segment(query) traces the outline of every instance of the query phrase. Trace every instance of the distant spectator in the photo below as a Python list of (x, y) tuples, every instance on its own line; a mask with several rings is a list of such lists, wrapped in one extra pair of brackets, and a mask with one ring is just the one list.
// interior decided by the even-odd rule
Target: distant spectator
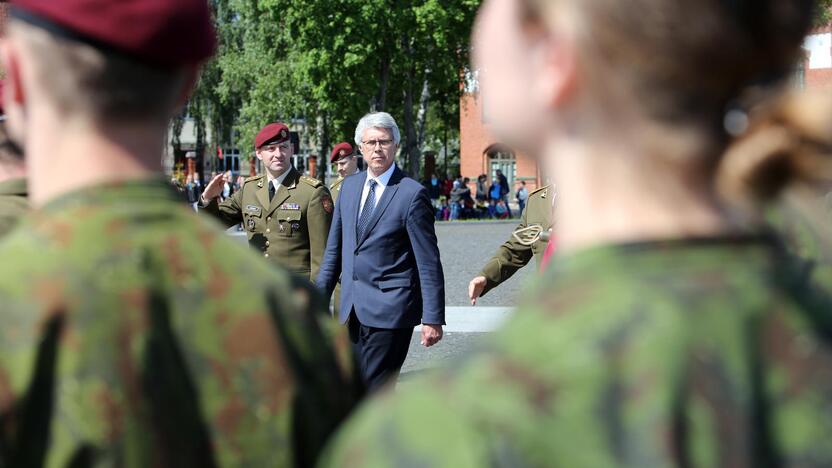
[(521, 215), (525, 208), (528, 199), (529, 193), (526, 187), (526, 182), (521, 180), (521, 186), (516, 193), (516, 198), (517, 198)]
[(484, 173), (477, 177), (476, 192), (476, 198), (477, 202), (483, 206), (485, 205), (489, 198), (488, 196), (487, 183), (487, 177)]
[(495, 216), (499, 219), (507, 219), (510, 215), (510, 211), (507, 204), (502, 200), (498, 200), (495, 205)]
[(233, 175), (231, 171), (227, 171), (224, 175), (223, 179), (224, 183), (221, 198), (222, 196), (222, 201), (231, 197), (235, 190), (233, 180)]
[(451, 220), (458, 220), (464, 208), (466, 200), (470, 199), (471, 193), (465, 182), (465, 180), (460, 177), (457, 181), (454, 182), (454, 187), (451, 193)]
[(497, 201), (501, 201), (503, 196), (503, 190), (502, 185), (498, 177), (493, 182), (489, 190), (489, 200), (496, 204)]
[(508, 217), (511, 218), (512, 216), (510, 208), (508, 202), (508, 195), (511, 191), (506, 177), (499, 168), (496, 172), (496, 176), (500, 184), (501, 188), (501, 194), (500, 199), (504, 202), (506, 207), (508, 210)]
[(443, 194), (442, 184), (435, 173), (429, 178), (431, 179), (425, 181), (423, 185), (425, 186), (429, 196), (435, 209), (441, 209), (440, 198)]

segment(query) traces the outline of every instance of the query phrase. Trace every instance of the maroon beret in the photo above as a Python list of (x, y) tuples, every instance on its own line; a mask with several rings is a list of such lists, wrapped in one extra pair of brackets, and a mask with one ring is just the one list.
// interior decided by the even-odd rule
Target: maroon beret
[(128, 56), (147, 64), (168, 68), (174, 68), (201, 63), (211, 57), (216, 50), (217, 38), (207, 0), (11, 0), (10, 14), (13, 18), (24, 21), (66, 38), (82, 41), (104, 50), (108, 49)]
[(345, 142), (341, 142), (336, 145), (333, 149), (331, 154), (330, 161), (333, 163), (340, 159), (353, 153), (353, 147), (349, 143)]
[(261, 129), (255, 137), (254, 144), (255, 149), (258, 149), (266, 144), (278, 144), (286, 141), (290, 139), (290, 132), (288, 128), (285, 124), (278, 122), (267, 125)]

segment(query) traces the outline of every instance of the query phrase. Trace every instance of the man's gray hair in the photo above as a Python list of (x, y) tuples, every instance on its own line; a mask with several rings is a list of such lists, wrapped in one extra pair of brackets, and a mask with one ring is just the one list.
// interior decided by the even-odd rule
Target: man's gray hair
[(362, 144), (363, 135), (366, 130), (372, 128), (386, 129), (390, 131), (395, 145), (399, 145), (401, 139), (399, 129), (395, 120), (391, 115), (385, 112), (373, 112), (362, 117), (357, 126), (355, 133), (355, 143), (360, 147)]

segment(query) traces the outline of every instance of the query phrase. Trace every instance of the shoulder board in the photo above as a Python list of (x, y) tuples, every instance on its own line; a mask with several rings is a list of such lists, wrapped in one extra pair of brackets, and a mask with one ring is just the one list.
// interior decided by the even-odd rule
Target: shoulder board
[(243, 183), (245, 184), (251, 182), (259, 180), (266, 176), (262, 175), (256, 175), (258, 176), (254, 176), (246, 178)]
[(322, 185), (322, 183), (317, 179), (309, 177), (304, 175), (300, 177), (300, 180), (314, 187), (317, 187)]
[(533, 191), (529, 194), (530, 197), (543, 191), (548, 189), (552, 187), (552, 185), (551, 184), (539, 188)]

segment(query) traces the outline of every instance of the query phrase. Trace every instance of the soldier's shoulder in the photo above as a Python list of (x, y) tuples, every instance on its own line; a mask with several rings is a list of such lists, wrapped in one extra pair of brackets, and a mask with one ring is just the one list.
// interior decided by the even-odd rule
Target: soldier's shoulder
[(343, 178), (339, 178), (339, 179), (332, 183), (329, 188), (332, 190), (339, 189), (341, 185), (342, 185), (345, 179)]
[(529, 197), (544, 197), (548, 196), (549, 192), (551, 192), (552, 187), (551, 183), (550, 185), (546, 185), (539, 188), (533, 191), (529, 194)]
[(243, 185), (253, 182), (256, 182), (264, 179), (266, 175), (262, 174), (260, 175), (252, 176), (245, 179), (244, 180)]
[(300, 176), (300, 181), (314, 188), (317, 188), (323, 186), (323, 184), (320, 180), (304, 175)]

